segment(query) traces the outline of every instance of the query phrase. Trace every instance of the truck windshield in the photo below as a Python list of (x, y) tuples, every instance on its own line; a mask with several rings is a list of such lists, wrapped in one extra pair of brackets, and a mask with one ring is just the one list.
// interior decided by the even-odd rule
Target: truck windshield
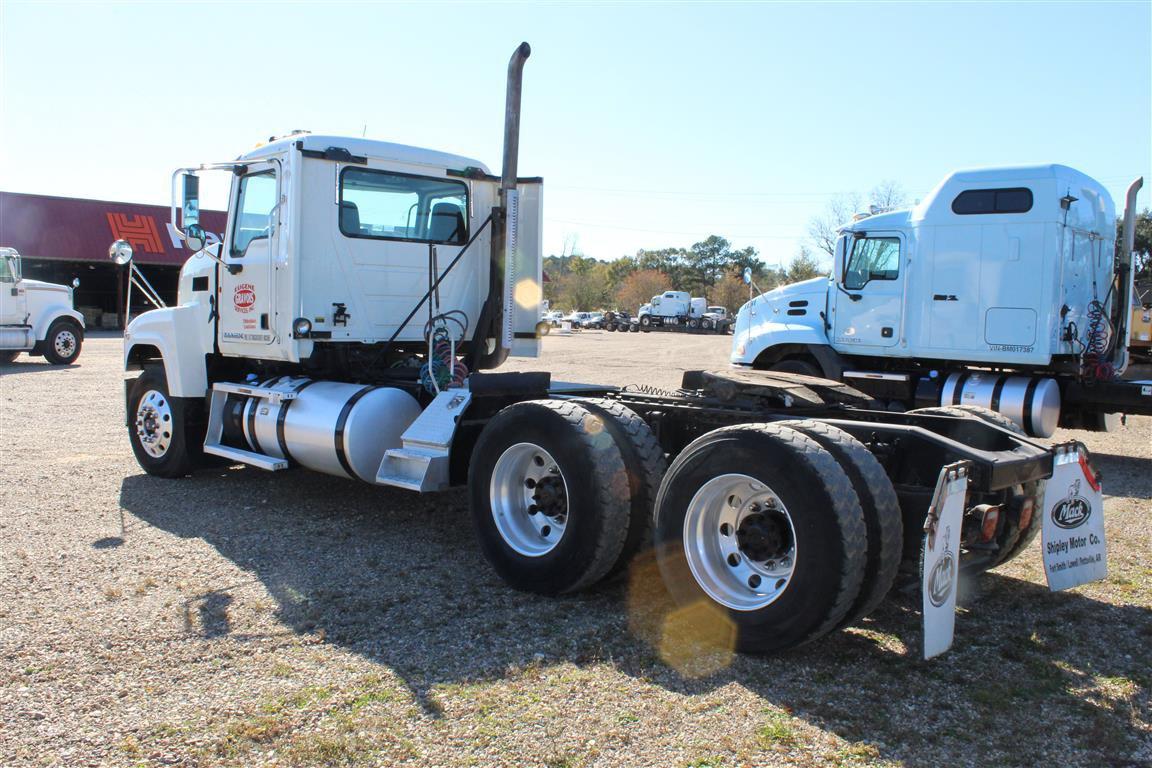
[(871, 280), (896, 280), (899, 276), (900, 246), (899, 238), (891, 237), (867, 237), (853, 240), (848, 262), (845, 272), (844, 287), (850, 290), (860, 289)]
[(15, 260), (6, 256), (0, 259), (0, 282), (15, 282)]
[(274, 173), (267, 172), (245, 176), (241, 179), (238, 196), (236, 220), (234, 224), (231, 252), (232, 257), (243, 256), (252, 240), (269, 236), (271, 229), (271, 215), (276, 203), (276, 181)]

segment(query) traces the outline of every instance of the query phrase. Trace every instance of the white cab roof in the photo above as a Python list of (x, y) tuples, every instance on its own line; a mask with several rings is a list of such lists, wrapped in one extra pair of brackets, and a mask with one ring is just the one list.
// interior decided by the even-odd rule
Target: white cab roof
[(490, 172), (484, 164), (477, 160), (444, 152), (405, 145), (362, 138), (309, 134), (297, 134), (279, 138), (241, 155), (236, 160), (254, 160), (293, 149), (296, 142), (303, 142), (303, 149), (323, 151), (331, 147), (339, 147), (348, 150), (352, 155), (368, 157), (374, 159), (414, 165), (421, 165), (443, 169), (463, 170), (469, 167), (479, 168), (486, 174)]

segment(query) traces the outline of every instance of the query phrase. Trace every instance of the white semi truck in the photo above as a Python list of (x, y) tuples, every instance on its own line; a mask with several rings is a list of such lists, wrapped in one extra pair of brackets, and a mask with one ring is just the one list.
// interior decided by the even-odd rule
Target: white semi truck
[(641, 306), (633, 323), (640, 330), (645, 332), (657, 329), (691, 331), (727, 332), (731, 324), (723, 307), (709, 307), (705, 297), (692, 297), (688, 291), (666, 291), (651, 298), (650, 302)]
[(831, 275), (775, 289), (752, 299), (738, 313), (731, 358), (736, 365), (819, 376), (848, 382), (894, 408), (975, 405), (1003, 413), (1032, 436), (1049, 437), (1058, 425), (1102, 430), (1113, 413), (1152, 414), (1152, 382), (1119, 381), (1128, 364), (1132, 278), (1133, 219), (1142, 178), (1128, 188), (1122, 255), (1115, 257), (1115, 206), (1103, 185), (1062, 164), (982, 169), (952, 173), (915, 207), (860, 218), (840, 230)]
[(73, 287), (23, 278), (20, 254), (14, 248), (0, 248), (0, 363), (10, 363), (22, 352), (35, 356), (42, 356), (52, 364), (67, 365), (76, 361), (79, 356), (84, 337), (84, 316), (73, 308)]
[(219, 169), (233, 176), (227, 228), (219, 255), (201, 250), (182, 267), (178, 305), (146, 312), (131, 322), (124, 339), (126, 425), (132, 448), (145, 472), (170, 479), (190, 474), (209, 456), (274, 472), (300, 467), (371, 484), (428, 492), (466, 484), (479, 544), (495, 571), (514, 588), (546, 594), (580, 591), (625, 568), (634, 552), (651, 542), (668, 589), (699, 620), (730, 624), (736, 649), (763, 652), (796, 646), (864, 616), (884, 599), (902, 566), (916, 572), (923, 551), (942, 557), (925, 571), (926, 594), (947, 608), (960, 569), (984, 570), (1017, 555), (1039, 531), (1044, 487), (1070, 469), (1096, 480), (1086, 460), (1073, 466), (1061, 456), (1084, 456), (1079, 446), (1052, 451), (976, 417), (890, 414), (844, 384), (764, 372), (692, 372), (678, 391), (554, 384), (547, 373), (490, 373), (510, 355), (537, 356), (540, 346), (542, 181), (516, 176), (521, 73), (530, 48), (524, 43), (509, 63), (503, 174), (494, 177), (478, 160), (364, 139), (301, 134), (268, 143), (229, 161), (180, 170), (172, 219), (195, 250), (205, 243), (198, 219), (198, 173)]

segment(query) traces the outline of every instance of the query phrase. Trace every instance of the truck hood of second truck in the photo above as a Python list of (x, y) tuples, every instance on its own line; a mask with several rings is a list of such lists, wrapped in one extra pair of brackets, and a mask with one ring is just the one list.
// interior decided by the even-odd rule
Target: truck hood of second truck
[(824, 276), (779, 287), (755, 297), (741, 307), (737, 315), (730, 361), (737, 364), (752, 364), (759, 353), (768, 347), (786, 343), (805, 344), (827, 344), (823, 317), (828, 289), (828, 278)]

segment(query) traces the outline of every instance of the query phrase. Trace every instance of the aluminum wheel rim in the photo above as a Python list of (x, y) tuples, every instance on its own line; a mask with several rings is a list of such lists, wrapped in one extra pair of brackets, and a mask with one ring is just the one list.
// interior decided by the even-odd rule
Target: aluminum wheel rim
[(540, 557), (552, 551), (564, 536), (568, 518), (568, 491), (566, 482), (556, 461), (546, 450), (535, 444), (526, 442), (516, 444), (506, 449), (496, 462), (490, 485), (490, 500), (493, 519), (502, 538), (515, 552), (528, 557)]
[(53, 342), (55, 352), (61, 357), (66, 358), (71, 357), (76, 347), (76, 337), (74, 333), (68, 330), (63, 330), (55, 335)]
[(786, 590), (794, 573), (796, 558), (796, 537), (790, 514), (778, 496), (763, 482), (745, 474), (726, 474), (714, 478), (703, 485), (689, 502), (683, 526), (683, 545), (688, 564), (698, 585), (715, 601), (734, 610), (751, 611), (763, 608), (777, 600)]
[(137, 436), (145, 452), (153, 458), (163, 458), (171, 444), (173, 425), (172, 412), (168, 396), (156, 390), (148, 390), (140, 400), (137, 408), (135, 424)]

